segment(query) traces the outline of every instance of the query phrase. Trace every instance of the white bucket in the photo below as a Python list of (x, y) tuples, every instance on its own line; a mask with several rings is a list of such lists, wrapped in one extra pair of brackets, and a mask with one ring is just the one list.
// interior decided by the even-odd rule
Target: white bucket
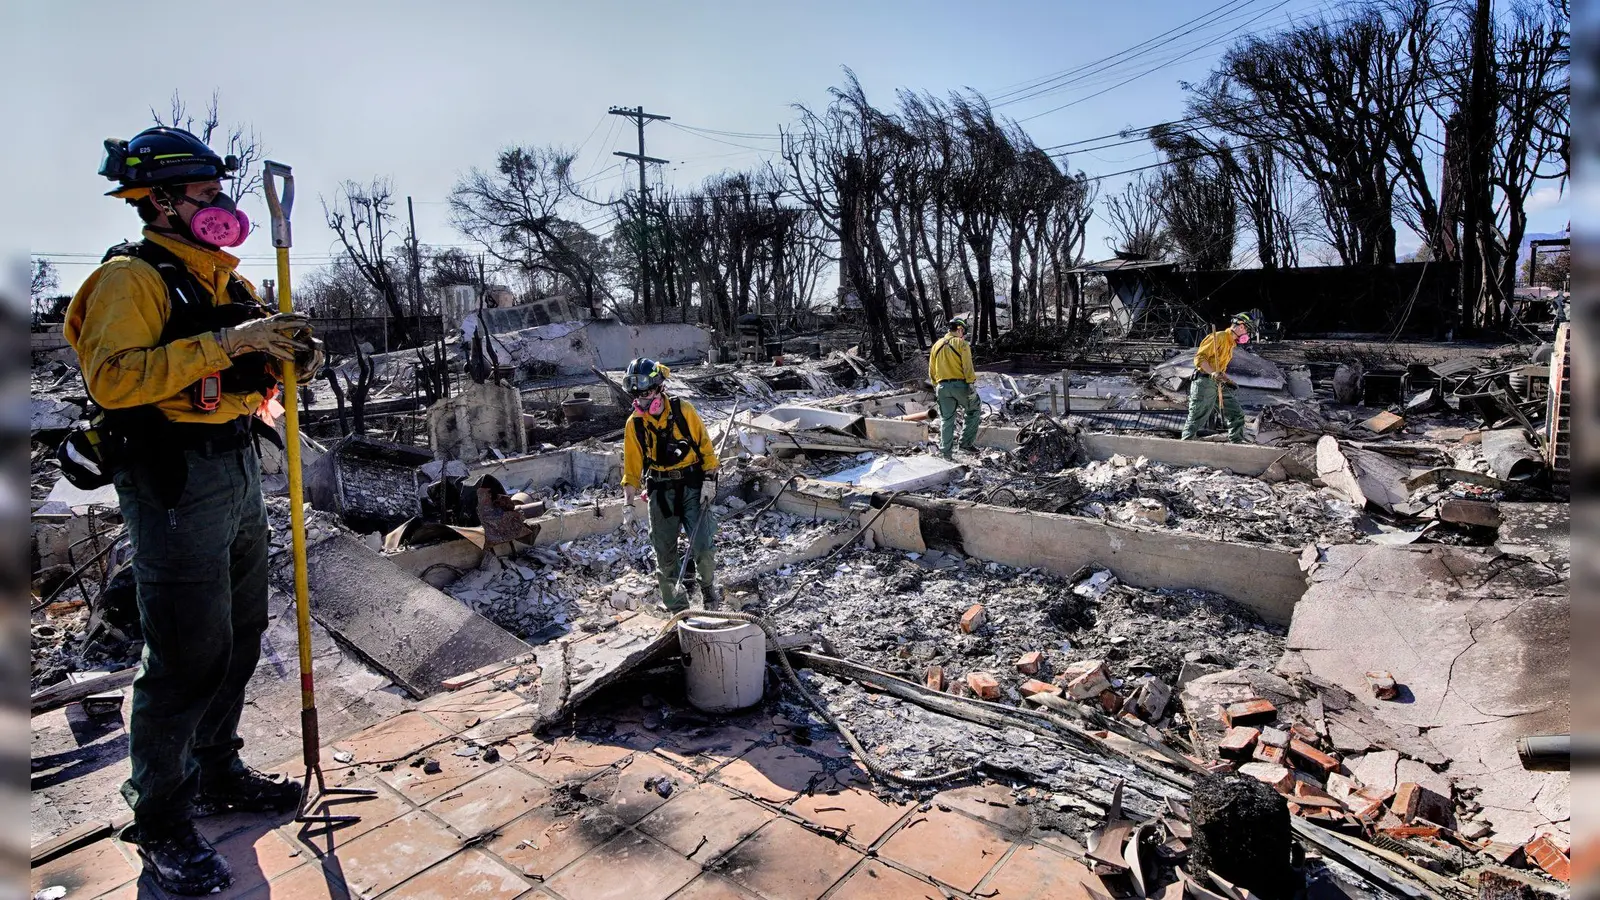
[(756, 623), (692, 617), (679, 622), (677, 631), (685, 669), (687, 700), (697, 709), (710, 713), (726, 713), (753, 706), (761, 701), (764, 690), (765, 662), (765, 634)]

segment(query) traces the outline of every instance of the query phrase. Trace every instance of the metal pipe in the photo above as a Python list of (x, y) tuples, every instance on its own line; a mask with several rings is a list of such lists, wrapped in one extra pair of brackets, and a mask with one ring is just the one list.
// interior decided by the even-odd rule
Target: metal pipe
[(1518, 755), (1524, 769), (1530, 771), (1570, 771), (1571, 739), (1570, 733), (1564, 735), (1538, 735), (1519, 738), (1516, 745)]

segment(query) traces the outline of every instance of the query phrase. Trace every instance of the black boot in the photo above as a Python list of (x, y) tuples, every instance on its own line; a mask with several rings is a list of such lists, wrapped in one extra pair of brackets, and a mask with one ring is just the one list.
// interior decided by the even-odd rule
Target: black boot
[(233, 880), (229, 866), (189, 819), (169, 823), (136, 823), (122, 832), (123, 839), (137, 845), (144, 867), (162, 889), (175, 894), (195, 896), (204, 895), (226, 888)]
[(216, 776), (202, 776), (200, 787), (194, 801), (195, 815), (206, 816), (231, 810), (251, 812), (281, 812), (296, 809), (301, 801), (301, 785), (297, 781), (264, 775), (235, 760), (226, 772)]

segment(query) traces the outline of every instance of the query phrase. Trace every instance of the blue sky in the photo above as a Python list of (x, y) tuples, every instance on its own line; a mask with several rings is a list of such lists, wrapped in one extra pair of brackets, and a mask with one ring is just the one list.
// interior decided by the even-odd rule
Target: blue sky
[[(340, 181), (390, 177), (399, 196), (413, 195), (423, 243), (467, 244), (449, 225), (444, 199), (461, 172), (492, 163), (496, 150), (508, 144), (557, 144), (583, 148), (576, 169), (602, 197), (637, 178), (609, 153), (635, 147), (631, 125), (604, 113), (609, 105), (641, 105), (686, 126), (764, 135), (793, 120), (793, 102), (822, 105), (847, 64), (881, 105), (900, 87), (942, 93), (969, 86), (992, 96), (1136, 45), (1216, 9), (1221, 12), (1047, 94), (1000, 108), (1023, 122), (1040, 145), (1054, 145), (1180, 117), (1185, 104), (1181, 82), (1201, 80), (1232, 38), (1250, 31), (1341, 11), (1326, 0), (1153, 0), (1144, 3), (1016, 2), (976, 5), (938, 0), (764, 4), (721, 2), (671, 4), (598, 0), (576, 3), (331, 0), (152, 8), (109, 3), (3, 1), (0, 23), (14, 71), (35, 73), (25, 91), (7, 91), (0, 108), (9, 122), (26, 122), (27, 177), (10, 183), (12, 208), (35, 211), (0, 221), (0, 246), (61, 255), (64, 291), (75, 287), (104, 248), (138, 231), (132, 210), (101, 195), (109, 185), (95, 175), (103, 137), (130, 135), (149, 124), (149, 106), (164, 109), (174, 88), (196, 106), (219, 89), (224, 121), (247, 120), (260, 132), (272, 158), (291, 164), (297, 175), (295, 267), (302, 275), (328, 259), (334, 239), (322, 223), (319, 195), (331, 199)], [(770, 157), (770, 138), (703, 135), (658, 122), (647, 129), (647, 152), (673, 161), (658, 176), (680, 187)], [(1143, 145), (1072, 156), (1072, 168), (1103, 175), (1157, 160)], [(272, 277), (267, 234), (259, 230), (240, 250), (251, 278)], [(1560, 231), (1568, 217), (1564, 203), (1543, 196), (1531, 230)], [(1105, 228), (1098, 220), (1090, 232), (1089, 255), (1103, 255)], [(573, 217), (606, 228), (607, 212), (579, 210)], [(265, 218), (258, 201), (245, 207), (253, 217)]]

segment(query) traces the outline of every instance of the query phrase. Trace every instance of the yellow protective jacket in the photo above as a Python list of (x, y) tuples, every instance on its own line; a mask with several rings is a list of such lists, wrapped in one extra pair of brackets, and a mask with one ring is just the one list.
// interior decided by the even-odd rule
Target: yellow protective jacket
[[(167, 285), (154, 267), (135, 257), (116, 257), (98, 267), (78, 290), (66, 310), (63, 335), (78, 355), (86, 386), (93, 400), (105, 409), (125, 409), (154, 403), (171, 421), (221, 423), (255, 413), (264, 399), (260, 393), (224, 393), (216, 410), (208, 412), (194, 408), (186, 388), (203, 377), (233, 366), (213, 333), (158, 344), (171, 311)], [(176, 255), (211, 293), (215, 306), (231, 303), (226, 287), (240, 260), (222, 250), (206, 250), (165, 237), (146, 228), (144, 237)], [(240, 277), (253, 297), (256, 289)]]
[[(646, 471), (646, 460), (656, 457), (658, 440), (685, 439), (698, 448), (698, 454), (690, 453), (676, 464), (662, 467), (650, 466), (651, 471), (675, 471), (698, 463), (707, 472), (714, 472), (719, 466), (719, 458), (702, 420), (694, 408), (687, 400), (666, 398), (661, 416), (645, 416), (635, 409), (625, 424), (624, 435), (623, 486), (641, 488)], [(679, 403), (682, 419), (681, 426), (672, 420), (672, 406)], [(639, 421), (644, 423), (644, 445), (640, 444)]]
[(1203, 362), (1209, 362), (1217, 373), (1225, 373), (1233, 355), (1236, 344), (1236, 340), (1230, 329), (1210, 333), (1200, 344), (1195, 357), (1195, 365), (1199, 374), (1204, 374), (1204, 369), (1199, 368)]
[(937, 340), (930, 352), (928, 369), (929, 379), (935, 385), (944, 380), (959, 379), (971, 383), (976, 382), (976, 375), (969, 343), (963, 338), (951, 333)]

